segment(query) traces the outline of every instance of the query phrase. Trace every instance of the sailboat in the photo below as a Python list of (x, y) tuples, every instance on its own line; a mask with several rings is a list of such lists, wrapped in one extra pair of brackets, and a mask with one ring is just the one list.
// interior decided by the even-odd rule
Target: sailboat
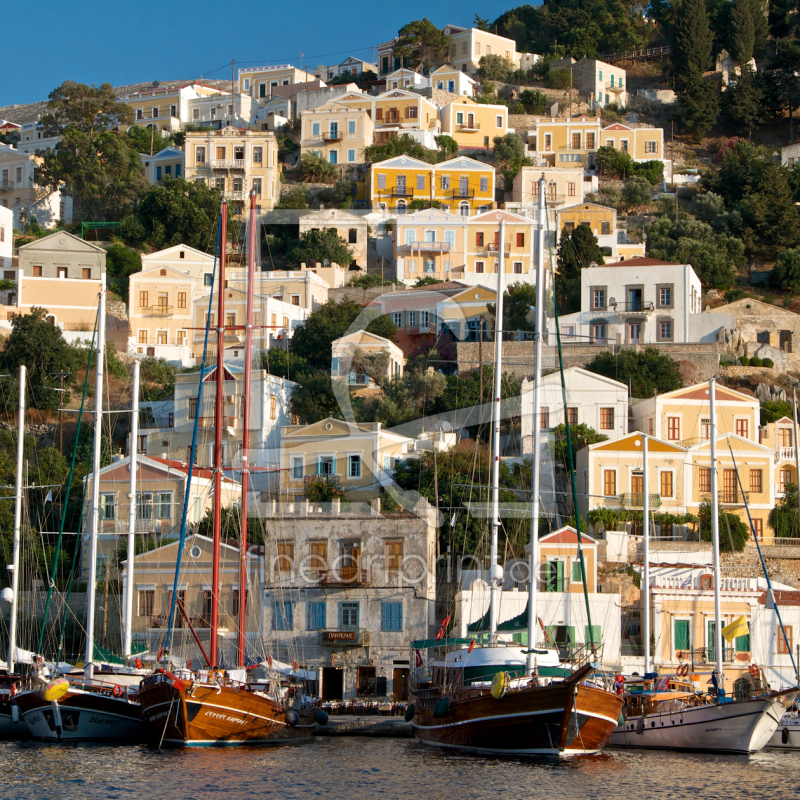
[[(626, 693), (624, 719), (611, 736), (610, 746), (621, 747), (744, 754), (756, 753), (767, 745), (784, 715), (786, 704), (793, 695), (793, 691), (758, 695), (742, 699), (726, 700), (723, 690), (716, 697), (697, 695), (690, 683), (671, 680), (668, 675), (660, 677), (651, 672), (650, 653), (650, 630), (649, 533), (647, 436), (643, 434), (644, 547), (642, 585), (644, 607), (643, 630), (645, 661), (644, 691)], [(715, 622), (714, 629), (715, 677), (718, 687), (724, 688), (720, 586), (719, 506), (716, 449), (717, 441), (715, 383), (713, 378), (709, 384), (710, 405), (711, 505)]]
[[(165, 744), (173, 746), (226, 746), (291, 743), (310, 739), (316, 725), (317, 709), (304, 703), (301, 691), (292, 698), (285, 696), (279, 680), (272, 681), (267, 692), (247, 682), (245, 666), (245, 602), (240, 603), (237, 659), (239, 668), (226, 673), (219, 668), (218, 631), (219, 609), (222, 473), (223, 392), (225, 317), (225, 254), (227, 206), (223, 201), (218, 249), (219, 269), (214, 467), (212, 591), (210, 649), (207, 660), (209, 669), (195, 672), (182, 668), (172, 672), (162, 667), (143, 681), (139, 696), (143, 716), (153, 736)], [(253, 193), (250, 204), (246, 337), (244, 367), (242, 522), (239, 597), (246, 598), (246, 546), (250, 385), (252, 346), (256, 197)], [(185, 538), (187, 501), (185, 505), (175, 579), (176, 585), (180, 571), (180, 556)], [(174, 590), (168, 634), (171, 638), (177, 594)], [(170, 666), (169, 637), (165, 651), (166, 667)], [(196, 446), (197, 418), (191, 447), (193, 455)], [(194, 458), (190, 456), (187, 495)], [(203, 386), (203, 370), (201, 366), (199, 392)], [(208, 304), (213, 296), (213, 282)]]
[[(98, 341), (96, 366), (95, 417), (89, 565), (85, 663), (83, 678), (49, 680), (42, 672), (32, 677), (26, 690), (15, 695), (12, 701), (33, 737), (42, 740), (68, 741), (123, 740), (131, 742), (143, 741), (146, 733), (135, 691), (121, 684), (96, 678), (94, 674), (94, 621), (96, 601), (96, 577), (98, 532), (100, 513), (99, 496), (99, 467), (101, 460), (102, 414), (106, 308), (106, 276), (102, 276), (98, 317)], [(135, 451), (135, 439), (131, 449)]]
[[(596, 669), (594, 645), (572, 669), (560, 670), (557, 652), (536, 647), (539, 503), (540, 443), (539, 424), (533, 424), (534, 437), (528, 613), (528, 648), (503, 643), (497, 640), (498, 588), (504, 574), (498, 563), (500, 438), (500, 416), (505, 222), (500, 222), (496, 319), (493, 426), (492, 526), (490, 580), (489, 645), (475, 649), (474, 639), (468, 647), (449, 652), (426, 668), (418, 661), (409, 687), (412, 704), (407, 715), (419, 740), (438, 747), (497, 754), (552, 755), (590, 754), (602, 750), (616, 726), (623, 700), (598, 682), (590, 681)], [(544, 328), (544, 248), (545, 190), (543, 176), (539, 182), (539, 223), (537, 255), (537, 293), (534, 388), (534, 421), (539, 419), (542, 363), (542, 332)]]

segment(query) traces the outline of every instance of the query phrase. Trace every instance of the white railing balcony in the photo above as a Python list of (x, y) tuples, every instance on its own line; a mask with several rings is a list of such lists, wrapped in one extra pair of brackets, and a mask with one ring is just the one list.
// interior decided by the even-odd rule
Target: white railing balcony
[(785, 460), (790, 461), (795, 461), (795, 447), (779, 447), (776, 451), (775, 458), (776, 462)]
[(243, 191), (239, 190), (224, 190), (223, 195), (225, 200), (238, 201), (243, 201), (247, 199), (247, 193)]
[(242, 170), (246, 169), (246, 159), (209, 159), (208, 166), (212, 169), (229, 169)]

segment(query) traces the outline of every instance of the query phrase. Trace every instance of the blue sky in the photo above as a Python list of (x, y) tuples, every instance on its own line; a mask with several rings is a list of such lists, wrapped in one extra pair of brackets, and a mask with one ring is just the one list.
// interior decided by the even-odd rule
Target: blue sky
[(33, 8), (22, 3), (8, 3), (3, 11), (4, 45), (4, 68), (0, 86), (0, 106), (44, 100), (52, 89), (68, 79), (90, 84), (109, 82), (116, 85), (155, 80), (169, 80), (199, 77), (229, 78), (231, 58), (245, 66), (281, 63), (300, 65), (300, 52), (311, 66), (339, 62), (350, 54), (370, 60), (372, 46), (392, 38), (403, 24), (418, 16), (428, 16), (435, 24), (471, 25), (476, 13), (491, 20), (525, 0), (469, 0), (458, 3), (430, 0), (416, 13), (407, 6), (353, 0), (347, 3), (330, 1), (221, 3), (208, 0), (175, 0), (167, 4), (134, 4), (134, 8), (123, 8), (119, 1), (79, 0), (69, 3), (43, 0)]

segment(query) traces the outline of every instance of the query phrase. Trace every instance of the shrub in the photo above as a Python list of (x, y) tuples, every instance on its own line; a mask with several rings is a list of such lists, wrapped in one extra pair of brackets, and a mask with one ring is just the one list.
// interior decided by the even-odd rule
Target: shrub
[(754, 356), (750, 358), (750, 366), (753, 367), (762, 367), (762, 362), (759, 356)]
[(547, 75), (547, 84), (549, 88), (556, 89), (565, 89), (569, 87), (570, 83), (570, 70), (563, 68), (556, 68), (549, 71)]
[(774, 361), (770, 358), (764, 358), (761, 363), (763, 367), (772, 369), (773, 367), (774, 369)]
[(749, 366), (750, 364), (750, 359), (746, 356), (741, 356), (739, 360), (740, 365), (745, 366)]

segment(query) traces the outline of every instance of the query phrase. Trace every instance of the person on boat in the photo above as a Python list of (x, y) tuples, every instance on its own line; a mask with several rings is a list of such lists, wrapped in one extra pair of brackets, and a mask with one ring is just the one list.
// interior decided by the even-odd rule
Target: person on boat
[(621, 673), (617, 673), (615, 677), (615, 681), (614, 685), (616, 694), (619, 695), (623, 695), (624, 691), (624, 678)]

